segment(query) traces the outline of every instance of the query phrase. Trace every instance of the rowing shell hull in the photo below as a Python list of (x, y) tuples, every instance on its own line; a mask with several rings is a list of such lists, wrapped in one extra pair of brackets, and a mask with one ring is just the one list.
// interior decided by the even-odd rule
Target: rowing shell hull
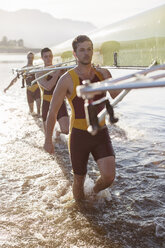
[[(165, 4), (155, 8), (154, 8), (129, 18), (123, 20), (119, 22), (109, 25), (94, 32), (88, 35), (92, 40), (94, 44), (94, 50), (93, 63), (98, 64), (102, 66), (135, 67), (146, 67), (150, 65), (154, 62), (158, 64), (162, 64), (165, 63)], [(71, 43), (72, 45), (72, 39), (52, 48), (55, 56), (55, 62), (67, 61), (73, 59), (72, 50)]]

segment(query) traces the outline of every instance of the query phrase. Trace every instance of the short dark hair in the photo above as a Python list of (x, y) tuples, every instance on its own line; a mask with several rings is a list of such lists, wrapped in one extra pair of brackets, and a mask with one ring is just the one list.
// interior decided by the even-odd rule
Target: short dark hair
[(41, 52), (41, 57), (43, 57), (43, 53), (48, 52), (52, 52), (50, 48), (46, 47), (42, 49)]
[(77, 49), (79, 43), (81, 43), (85, 41), (90, 41), (92, 45), (92, 49), (93, 47), (93, 43), (89, 37), (85, 35), (81, 35), (77, 36), (74, 40), (73, 39), (72, 46), (75, 53)]

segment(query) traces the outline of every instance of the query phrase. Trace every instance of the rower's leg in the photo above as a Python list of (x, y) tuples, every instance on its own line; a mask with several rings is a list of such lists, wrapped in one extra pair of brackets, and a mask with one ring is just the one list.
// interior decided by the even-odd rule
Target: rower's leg
[(109, 187), (113, 182), (115, 178), (115, 157), (113, 156), (107, 156), (109, 157), (102, 158), (97, 160), (97, 162), (100, 172), (100, 176), (96, 182), (96, 183), (93, 189), (95, 193), (97, 193)]
[(80, 175), (74, 174), (73, 190), (73, 195), (76, 201), (77, 200), (83, 200), (85, 199), (84, 190), (85, 175)]
[(29, 103), (28, 101), (29, 109), (29, 110), (32, 115), (34, 107), (34, 102)]
[(65, 134), (68, 134), (69, 132), (69, 117), (68, 116), (65, 116), (61, 117), (58, 121), (60, 128), (61, 132)]
[(26, 94), (27, 92), (27, 100), (29, 108), (30, 113), (32, 114), (33, 113), (34, 105), (33, 93), (29, 90), (27, 88)]
[(39, 97), (37, 100), (36, 98), (36, 102), (37, 112), (38, 116), (40, 116), (41, 104), (41, 99)]

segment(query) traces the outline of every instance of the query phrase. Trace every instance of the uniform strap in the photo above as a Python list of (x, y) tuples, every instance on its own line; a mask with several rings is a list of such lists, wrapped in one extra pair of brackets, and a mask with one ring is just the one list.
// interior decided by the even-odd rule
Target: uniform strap
[(74, 69), (68, 71), (72, 79), (73, 83), (73, 91), (71, 96), (69, 97), (67, 98), (72, 101), (76, 96), (76, 88), (79, 84), (80, 86), (80, 81), (78, 76), (76, 72), (75, 73)]

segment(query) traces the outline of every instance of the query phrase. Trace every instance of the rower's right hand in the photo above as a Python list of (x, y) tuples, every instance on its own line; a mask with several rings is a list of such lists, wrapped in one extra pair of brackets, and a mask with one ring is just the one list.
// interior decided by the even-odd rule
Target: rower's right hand
[(44, 147), (45, 151), (46, 151), (50, 154), (54, 154), (54, 147), (52, 142), (47, 142), (45, 141)]

